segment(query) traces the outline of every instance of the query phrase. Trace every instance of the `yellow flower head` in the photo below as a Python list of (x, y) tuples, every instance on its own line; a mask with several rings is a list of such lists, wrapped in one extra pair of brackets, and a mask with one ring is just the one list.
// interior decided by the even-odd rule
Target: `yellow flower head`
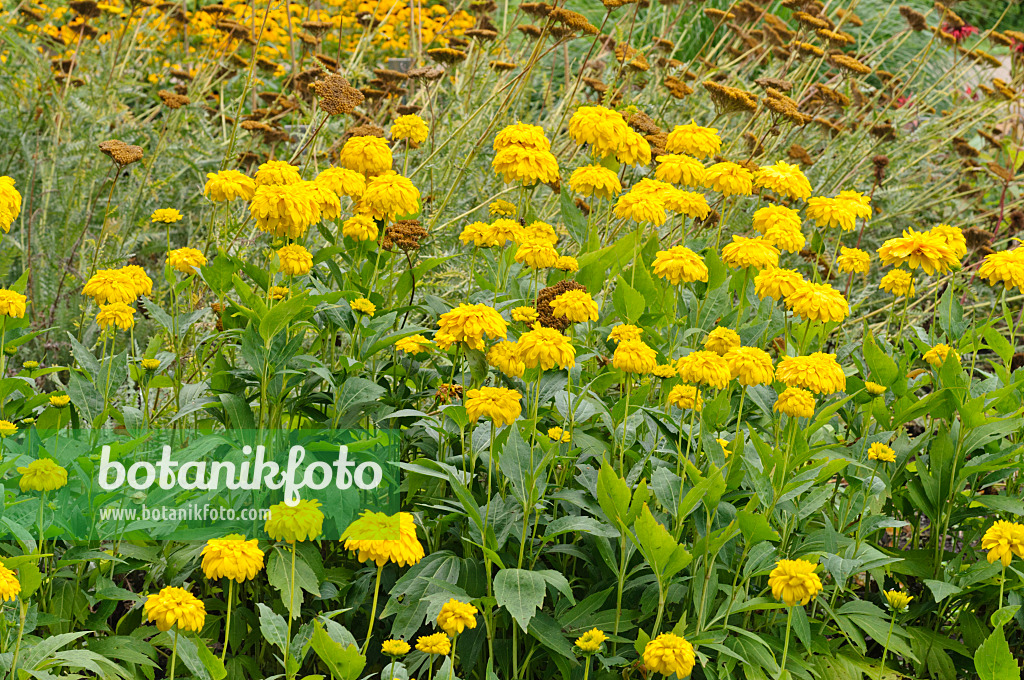
[(169, 208), (155, 210), (151, 216), (151, 221), (154, 223), (175, 223), (179, 221), (184, 217), (182, 215), (177, 209)]
[(559, 427), (553, 427), (548, 429), (547, 436), (553, 441), (564, 443), (569, 443), (571, 440), (571, 436), (570, 432), (566, 431)]
[(22, 197), (15, 187), (15, 180), (7, 175), (0, 177), (0, 225), (5, 233), (9, 232), (11, 226), (20, 213), (22, 205)]
[(662, 181), (694, 188), (700, 188), (706, 186), (706, 169), (700, 161), (690, 156), (679, 154), (670, 154), (655, 157), (658, 163), (655, 173), (656, 179)]
[(21, 585), (14, 571), (0, 563), (0, 602), (5, 601), (13, 601), (21, 591)]
[(597, 305), (589, 294), (584, 290), (573, 289), (556, 296), (550, 303), (553, 318), (565, 318), (573, 323), (584, 323), (588, 321), (597, 321), (599, 314)]
[(711, 210), (704, 195), (700, 193), (680, 190), (673, 190), (665, 196), (664, 204), (667, 210), (690, 218), (703, 220), (710, 214)]
[(470, 604), (452, 598), (442, 606), (441, 610), (436, 620), (438, 626), (449, 636), (454, 636), (460, 634), (466, 629), (475, 629), (477, 624), (476, 616), (478, 612), (477, 608)]
[(525, 323), (532, 326), (538, 319), (539, 315), (535, 308), (531, 306), (522, 306), (514, 308), (511, 312), (511, 316), (514, 321)]
[(643, 662), (648, 671), (679, 678), (686, 678), (691, 674), (696, 660), (693, 646), (684, 638), (671, 633), (662, 633), (646, 644), (643, 654)]
[(637, 191), (635, 189), (620, 196), (615, 204), (614, 214), (617, 218), (629, 220), (640, 223), (650, 223), (656, 226), (662, 225), (667, 219), (664, 199), (656, 193), (648, 191)]
[(269, 516), (265, 523), (265, 530), (272, 540), (291, 543), (314, 539), (321, 533), (324, 514), (320, 511), (321, 503), (315, 500), (300, 499), (295, 506), (290, 506), (283, 502), (274, 505), (269, 508)]
[(884, 592), (885, 597), (888, 605), (891, 610), (897, 613), (901, 613), (906, 611), (914, 597), (897, 590), (889, 590)]
[(569, 186), (575, 192), (585, 196), (595, 196), (596, 198), (609, 199), (621, 193), (622, 187), (617, 174), (610, 169), (600, 165), (586, 165), (575, 169), (569, 178)]
[(320, 172), (314, 181), (318, 184), (325, 187), (338, 196), (347, 196), (358, 200), (366, 190), (366, 178), (357, 171), (342, 167), (331, 167)]
[(386, 172), (392, 169), (393, 157), (386, 140), (375, 136), (353, 136), (346, 141), (341, 150), (339, 157), (339, 163), (343, 167), (361, 174), (369, 178)]
[(469, 305), (461, 302), (458, 307), (441, 315), (438, 321), (438, 331), (435, 335), (435, 341), (442, 349), (446, 349), (456, 342), (464, 342), (470, 349), (483, 350), (485, 338), (504, 338), (507, 334), (507, 323), (495, 309), (483, 304)]
[(704, 348), (721, 356), (725, 356), (729, 351), (741, 345), (741, 340), (739, 334), (735, 331), (726, 327), (716, 327), (709, 333), (707, 338), (704, 343)]
[(815, 406), (815, 400), (812, 393), (799, 387), (788, 387), (779, 394), (773, 407), (773, 411), (781, 413), (791, 417), (798, 417), (809, 418), (813, 417)]
[(880, 281), (879, 288), (891, 293), (895, 296), (900, 296), (913, 297), (915, 293), (913, 276), (910, 272), (900, 269), (896, 269), (886, 274)]
[(32, 461), (27, 467), (18, 467), (17, 472), (22, 475), (19, 481), (19, 486), (22, 491), (38, 491), (43, 492), (56, 490), (66, 485), (68, 480), (68, 471), (49, 458), (42, 458)]
[(412, 355), (420, 354), (427, 351), (431, 342), (428, 338), (420, 334), (417, 334), (398, 339), (394, 344), (396, 350)]
[(287, 185), (297, 183), (301, 181), (301, 176), (299, 172), (299, 168), (290, 164), (286, 161), (274, 160), (270, 160), (260, 165), (255, 176), (255, 184), (257, 188), (261, 186), (270, 185)]
[(731, 375), (729, 366), (725, 359), (715, 352), (703, 350), (692, 352), (678, 360), (676, 366), (680, 378), (686, 382), (698, 384), (705, 384), (718, 389), (724, 389), (728, 385)]
[(379, 231), (375, 221), (371, 216), (364, 214), (357, 214), (344, 222), (342, 226), (342, 235), (359, 241), (376, 240), (378, 236)]
[(268, 295), (270, 299), (277, 300), (282, 300), (287, 298), (291, 292), (289, 288), (281, 286), (271, 286), (268, 290)]
[(222, 578), (232, 579), (240, 583), (254, 578), (264, 565), (264, 552), (260, 550), (256, 539), (246, 540), (239, 536), (230, 536), (220, 539), (210, 539), (202, 551), (202, 569), (207, 578), (214, 580)]
[(426, 140), (429, 133), (429, 129), (426, 122), (419, 116), (414, 114), (400, 116), (394, 120), (390, 132), (391, 136), (393, 140), (406, 140), (410, 148), (416, 148)]
[(678, 377), (674, 364), (658, 364), (652, 371), (653, 375), (662, 379), (670, 379)]
[(336, 219), (341, 214), (341, 203), (338, 195), (329, 188), (325, 183), (321, 183), (310, 181), (297, 182), (294, 186), (302, 188), (316, 205), (323, 219)]
[(65, 408), (70, 404), (70, 397), (65, 394), (55, 395), (57, 394), (49, 396), (49, 402), (52, 407), (60, 409)]
[(854, 204), (849, 201), (842, 201), (834, 198), (822, 197), (807, 198), (806, 216), (815, 221), (816, 226), (823, 227), (838, 227), (845, 231), (850, 231), (855, 229), (857, 214)]
[(358, 552), (358, 560), (362, 563), (372, 561), (379, 567), (391, 562), (401, 567), (416, 565), (426, 554), (416, 535), (415, 519), (411, 513), (403, 512), (392, 515), (367, 510), (356, 520), (346, 528), (341, 537), (345, 549)]
[(767, 229), (764, 234), (764, 239), (781, 250), (792, 252), (798, 252), (802, 250), (806, 242), (806, 238), (799, 228), (793, 228), (792, 226), (780, 224)]
[(651, 160), (651, 148), (649, 142), (639, 133), (630, 128), (615, 151), (616, 158), (621, 163), (628, 165), (648, 165)]
[(1024, 560), (1024, 525), (998, 519), (985, 533), (982, 539), (982, 548), (987, 551), (987, 562), (992, 563), (1000, 561), (1004, 567), (1009, 566), (1014, 554)]
[(640, 340), (625, 340), (618, 343), (613, 356), (613, 366), (627, 373), (640, 374), (647, 374), (653, 372), (657, 364), (657, 352)]
[(870, 206), (870, 197), (856, 191), (850, 190), (843, 190), (836, 196), (836, 200), (846, 204), (856, 217), (866, 220), (872, 218), (872, 210)]
[(552, 244), (548, 240), (536, 239), (527, 239), (520, 244), (514, 256), (515, 261), (525, 265), (530, 268), (535, 269), (549, 268), (554, 266), (559, 256)]
[(928, 233), (944, 241), (947, 246), (952, 250), (954, 257), (958, 260), (962, 259), (967, 251), (966, 238), (960, 228), (945, 224), (939, 224), (932, 228)]
[(978, 275), (982, 278), (987, 279), (990, 285), (994, 286), (1001, 282), (1006, 290), (1015, 287), (1024, 290), (1024, 248), (1019, 247), (1012, 250), (995, 252), (986, 255), (978, 271)]
[(407, 654), (412, 650), (409, 644), (403, 640), (389, 639), (382, 643), (381, 652), (385, 655), (394, 658), (400, 657)]
[(785, 297), (785, 305), (799, 317), (809, 320), (827, 322), (841, 322), (849, 315), (849, 306), (842, 293), (826, 283), (802, 282), (791, 292)]
[(818, 564), (801, 559), (792, 560), (784, 559), (779, 561), (768, 577), (773, 596), (788, 606), (805, 605), (823, 589), (819, 576), (815, 573)]
[(702, 394), (696, 386), (685, 384), (675, 385), (670, 391), (667, 402), (681, 409), (692, 409), (698, 412), (702, 411), (703, 403)]
[(140, 266), (134, 265), (129, 265), (124, 267), (120, 270), (125, 277), (129, 280), (134, 287), (136, 296), (150, 296), (152, 293), (153, 281)]
[(585, 654), (592, 654), (598, 651), (603, 643), (607, 640), (607, 636), (596, 627), (586, 632), (575, 641), (575, 646)]
[(518, 339), (519, 355), (528, 369), (538, 367), (542, 370), (550, 370), (556, 365), (561, 369), (572, 368), (575, 364), (575, 349), (568, 338), (555, 329), (544, 327), (537, 324), (532, 330), (525, 333)]
[(885, 393), (887, 388), (880, 384), (873, 382), (869, 381), (865, 381), (865, 388), (868, 393), (872, 396), (876, 397), (881, 395)]
[(514, 146), (522, 148), (529, 148), (547, 152), (550, 148), (550, 142), (541, 126), (520, 123), (516, 123), (507, 126), (496, 134), (493, 144), (494, 152), (499, 152), (506, 148)]
[(612, 329), (608, 336), (608, 340), (618, 343), (627, 340), (640, 340), (644, 330), (634, 325), (626, 324), (619, 324)]
[(802, 222), (798, 211), (781, 205), (769, 205), (756, 210), (753, 214), (753, 227), (762, 234), (766, 234), (769, 230), (783, 228), (790, 231), (794, 230), (800, 231)]
[(878, 442), (871, 444), (868, 450), (868, 460), (877, 460), (888, 463), (892, 463), (895, 462), (895, 452), (888, 446)]
[(149, 595), (144, 605), (144, 610), (149, 621), (154, 622), (159, 630), (165, 632), (177, 625), (180, 630), (198, 632), (202, 629), (206, 613), (204, 603), (182, 587), (164, 587), (158, 594)]
[(550, 151), (511, 145), (497, 152), (492, 162), (492, 169), (498, 174), (502, 175), (505, 183), (516, 183), (526, 186), (538, 183), (555, 183), (559, 177), (559, 171), (556, 157)]
[(197, 269), (207, 264), (207, 259), (199, 250), (189, 247), (183, 247), (168, 252), (167, 256), (167, 260), (171, 267), (177, 271), (187, 275), (195, 274)]
[(941, 235), (929, 232), (920, 232), (910, 229), (903, 231), (903, 236), (885, 241), (877, 251), (882, 264), (896, 266), (906, 264), (912, 269), (922, 268), (926, 274), (941, 273), (948, 271), (952, 266), (959, 266), (960, 263), (953, 250)]
[(498, 247), (506, 245), (510, 241), (518, 243), (525, 239), (526, 230), (518, 221), (504, 218), (497, 218), (493, 223), (475, 222), (468, 225), (460, 236), (460, 240), (467, 245), (471, 242), (478, 247)]
[(935, 368), (941, 367), (950, 353), (952, 353), (956, 363), (960, 363), (960, 357), (959, 353), (948, 345), (944, 344), (937, 344), (928, 350), (922, 357), (926, 362)]
[(0, 420), (0, 437), (5, 437), (12, 436), (17, 433), (18, 427), (13, 423), (7, 420)]
[(759, 272), (754, 280), (756, 294), (761, 298), (770, 297), (776, 300), (783, 300), (805, 282), (802, 276), (798, 271), (773, 267), (767, 267)]
[(516, 215), (517, 209), (513, 203), (500, 199), (499, 199), (489, 204), (488, 209), (491, 216), (511, 217)]
[(27, 306), (27, 299), (25, 295), (9, 289), (0, 289), (0, 316), (5, 316), (13, 318), (24, 318)]
[(744, 386), (751, 386), (771, 383), (774, 374), (772, 360), (769, 354), (760, 348), (752, 347), (734, 347), (723, 356), (729, 367), (731, 376)]
[(478, 389), (469, 390), (466, 394), (465, 406), (470, 419), (474, 421), (487, 416), (492, 419), (496, 427), (512, 424), (521, 414), (521, 402), (522, 396), (518, 391), (506, 388), (484, 386)]
[(416, 214), (419, 210), (419, 204), (420, 192), (409, 179), (390, 171), (375, 176), (368, 184), (359, 204), (360, 210), (378, 220), (399, 216)]
[(702, 127), (691, 122), (691, 124), (675, 126), (672, 131), (667, 135), (666, 150), (673, 154), (684, 154), (701, 159), (708, 158), (720, 152), (721, 144), (717, 129)]
[[(138, 296), (138, 287), (130, 274), (123, 269), (118, 270), (108, 269), (102, 269), (96, 271), (83, 287), (83, 294), (93, 298), (96, 303), (100, 305), (116, 302), (130, 303), (135, 301)], [(0, 290), (0, 296), (9, 297), (4, 292)], [(17, 298), (10, 297), (15, 301)], [(24, 296), (20, 296), (23, 301)]]
[(576, 258), (569, 256), (559, 256), (555, 263), (554, 267), (559, 270), (567, 272), (575, 272), (579, 270), (579, 264)]
[(448, 655), (451, 651), (451, 642), (447, 634), (443, 632), (439, 632), (434, 634), (417, 637), (416, 649), (427, 654), (434, 655)]
[(278, 258), (280, 262), (280, 270), (283, 274), (293, 276), (299, 276), (307, 274), (311, 270), (312, 264), (312, 255), (307, 249), (300, 245), (296, 244), (291, 244), (282, 247), (277, 252)]
[(753, 191), (753, 185), (754, 175), (746, 168), (738, 164), (730, 162), (721, 162), (714, 164), (707, 168), (706, 175), (706, 185), (711, 189), (720, 193), (724, 196), (739, 195), (750, 195)]
[(625, 144), (629, 133), (633, 132), (619, 112), (600, 106), (580, 106), (569, 120), (568, 130), (570, 137), (579, 145), (589, 145), (593, 154), (599, 158), (614, 154)]
[(708, 270), (702, 258), (689, 248), (681, 245), (673, 247), (666, 251), (657, 251), (652, 267), (653, 271), (659, 278), (666, 279), (673, 285), (698, 281), (703, 282), (708, 282)]
[(843, 370), (836, 360), (834, 355), (817, 352), (807, 356), (786, 357), (780, 361), (776, 369), (776, 379), (790, 387), (800, 387), (811, 391), (817, 394), (830, 394), (845, 390), (846, 384), (846, 378)]
[(759, 269), (778, 266), (779, 250), (764, 238), (751, 238), (734, 235), (732, 242), (722, 248), (722, 260), (729, 266), (735, 268), (753, 267)]
[(155, 371), (160, 367), (161, 363), (160, 359), (152, 358), (146, 358), (141, 360), (140, 364), (143, 369), (147, 371)]
[(794, 165), (783, 161), (779, 161), (773, 165), (761, 167), (755, 174), (755, 186), (768, 189), (779, 195), (793, 199), (804, 199), (810, 196), (811, 192), (810, 183), (798, 165)]
[(522, 236), (519, 241), (536, 240), (540, 240), (549, 242), (553, 245), (557, 244), (559, 237), (554, 228), (550, 225), (544, 222), (538, 220), (532, 222), (523, 229)]
[(837, 257), (836, 262), (841, 273), (852, 273), (867, 274), (870, 270), (870, 255), (865, 251), (860, 249), (854, 248), (841, 247), (839, 256)]
[(286, 185), (259, 185), (249, 206), (250, 213), (260, 230), (280, 237), (299, 238), (313, 225), (320, 221), (321, 213), (317, 197), (301, 181)]
[(256, 190), (256, 184), (254, 180), (239, 171), (230, 169), (214, 173), (206, 173), (207, 181), (204, 187), (203, 195), (215, 202), (226, 202), (238, 199), (245, 201), (251, 200)]
[(351, 301), (350, 306), (353, 311), (362, 314), (373, 317), (376, 311), (376, 306), (369, 300), (365, 298), (357, 298)]
[(106, 305), (102, 305), (96, 317), (96, 321), (101, 329), (105, 329), (111, 326), (115, 326), (123, 330), (130, 330), (134, 325), (134, 319), (135, 309), (132, 307), (122, 302), (115, 302)]

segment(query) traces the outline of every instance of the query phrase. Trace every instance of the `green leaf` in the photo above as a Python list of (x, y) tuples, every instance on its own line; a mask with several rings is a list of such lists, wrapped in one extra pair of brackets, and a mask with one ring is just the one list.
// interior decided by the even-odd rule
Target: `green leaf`
[(975, 667), (980, 680), (1005, 680), (1016, 679), (1020, 677), (1020, 668), (1011, 654), (1001, 626), (995, 630), (977, 650), (974, 657)]
[(646, 307), (646, 302), (642, 294), (632, 287), (620, 276), (617, 280), (612, 296), (614, 308), (621, 320), (627, 323), (635, 323), (643, 313)]
[(629, 512), (629, 507), (631, 495), (629, 488), (625, 481), (618, 476), (608, 461), (604, 460), (598, 474), (597, 489), (598, 500), (601, 508), (609, 518), (615, 527), (621, 529)]
[(576, 205), (574, 201), (572, 192), (561, 192), (559, 201), (560, 203), (560, 215), (572, 237), (580, 247), (580, 252), (585, 252), (589, 236), (587, 226), (587, 219)]
[(660, 582), (664, 583), (674, 575), (689, 564), (692, 558), (689, 552), (675, 540), (669, 531), (654, 518), (648, 506), (644, 504), (642, 512), (634, 524), (635, 542), (639, 550), (658, 577)]
[(205, 669), (209, 674), (212, 680), (221, 680), (227, 676), (227, 672), (223, 663), (207, 646), (205, 641), (200, 637), (196, 636), (194, 639), (199, 659)]
[(307, 299), (307, 294), (303, 292), (276, 304), (264, 315), (259, 325), (259, 332), (264, 341), (268, 342), (286, 327), (293, 323), (296, 317), (308, 309), (309, 303)]
[(311, 644), (314, 651), (328, 668), (334, 680), (356, 680), (362, 672), (365, 666), (366, 660), (355, 645), (344, 646), (330, 637), (319, 620), (314, 620), (314, 629), (312, 635)]
[(283, 651), (287, 645), (287, 626), (283, 617), (275, 613), (268, 607), (264, 604), (258, 602), (257, 606), (259, 614), (259, 619), (260, 629), (265, 639)]
[(948, 286), (938, 304), (938, 316), (939, 324), (949, 338), (960, 338), (966, 329), (967, 325), (964, 321), (963, 314), (963, 309), (957, 297), (954, 293), (954, 286)]
[(778, 533), (772, 529), (768, 521), (763, 515), (745, 510), (740, 510), (737, 514), (737, 519), (742, 533), (749, 546), (766, 540), (771, 541), (779, 541), (780, 537)]
[(879, 348), (872, 334), (867, 331), (863, 344), (863, 351), (865, 359), (871, 372), (871, 379), (887, 387), (891, 386), (900, 373), (895, 361)]
[(1020, 605), (1003, 606), (992, 614), (990, 620), (994, 628), (1000, 628), (1010, 621), (1020, 609)]
[(544, 577), (537, 573), (520, 569), (501, 569), (494, 579), (494, 593), (497, 604), (506, 608), (525, 633), (528, 629), (529, 623), (544, 600), (546, 584)]
[(21, 587), (21, 598), (28, 599), (33, 595), (42, 583), (42, 575), (36, 563), (28, 563), (18, 569), (18, 577)]

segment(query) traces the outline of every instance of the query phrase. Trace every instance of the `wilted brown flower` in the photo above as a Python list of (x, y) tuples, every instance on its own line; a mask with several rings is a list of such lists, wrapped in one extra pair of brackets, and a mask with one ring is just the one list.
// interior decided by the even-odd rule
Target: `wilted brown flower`
[(693, 88), (688, 85), (677, 77), (669, 75), (663, 81), (671, 96), (678, 99), (681, 99), (693, 93)]
[(858, 60), (845, 54), (829, 54), (828, 61), (833, 65), (849, 73), (861, 75), (867, 75), (871, 73), (872, 69)]
[(468, 30), (464, 33), (469, 37), (484, 41), (494, 41), (498, 36), (498, 32), (493, 30), (478, 28), (473, 28)]
[(965, 158), (976, 158), (979, 156), (979, 152), (969, 144), (967, 140), (959, 136), (953, 136), (950, 141), (957, 154)]
[(752, 112), (757, 108), (757, 98), (743, 90), (711, 81), (706, 81), (702, 84), (709, 93), (717, 111), (721, 113), (727, 113), (743, 111)]
[(884, 181), (886, 168), (887, 168), (890, 162), (889, 158), (884, 155), (875, 155), (872, 160), (874, 171), (874, 180), (877, 185), (881, 185)]
[(780, 92), (789, 92), (793, 87), (792, 83), (783, 79), (770, 77), (762, 77), (755, 80), (756, 84), (766, 90), (774, 89)]
[(93, 0), (72, 0), (68, 4), (69, 7), (81, 16), (87, 19), (99, 16), (101, 12), (97, 3)]
[(518, 26), (515, 28), (524, 35), (529, 37), (538, 38), (542, 35), (543, 31), (541, 28), (532, 24), (523, 24)]
[(143, 156), (143, 149), (139, 146), (127, 144), (119, 140), (114, 139), (100, 142), (99, 148), (102, 152), (112, 159), (119, 167), (123, 167), (141, 160)]
[(1015, 174), (1013, 170), (1004, 167), (995, 162), (991, 162), (987, 164), (989, 170), (1002, 180), (1007, 183), (1014, 181), (1015, 177)]
[(310, 86), (319, 98), (319, 106), (330, 115), (351, 114), (364, 100), (364, 96), (358, 89), (351, 87), (346, 79), (334, 72), (326, 75), (323, 79), (314, 81)]
[(831, 22), (803, 11), (798, 11), (793, 13), (793, 18), (804, 27), (811, 30), (822, 29), (829, 29), (833, 28)]
[(896, 130), (890, 121), (884, 121), (880, 123), (872, 125), (869, 129), (870, 134), (882, 141), (894, 141), (896, 138)]
[(852, 35), (844, 32), (838, 32), (827, 29), (819, 29), (815, 32), (819, 37), (828, 42), (830, 46), (838, 48), (855, 43), (856, 41)]
[(443, 69), (436, 67), (418, 67), (408, 71), (407, 74), (411, 79), (419, 79), (431, 81), (436, 80), (442, 77), (444, 73)]
[(794, 143), (790, 147), (787, 154), (791, 159), (798, 161), (801, 165), (810, 166), (814, 164), (814, 160), (805, 148), (798, 144)]
[(515, 63), (496, 60), (492, 60), (489, 64), (490, 68), (496, 71), (501, 72), (505, 72), (513, 70), (517, 67)]
[(538, 18), (546, 17), (553, 7), (544, 2), (526, 2), (519, 5), (524, 14)]
[(159, 90), (158, 95), (164, 105), (171, 109), (177, 109), (189, 104), (191, 99), (187, 96), (166, 90)]
[(447, 64), (455, 64), (463, 61), (468, 57), (467, 53), (456, 49), (442, 47), (438, 48), (428, 49), (426, 52), (429, 57), (436, 62)]
[(860, 27), (864, 25), (863, 20), (857, 15), (850, 10), (842, 9), (837, 9), (836, 13), (844, 22), (856, 27)]
[(722, 22), (732, 20), (736, 18), (736, 15), (731, 12), (729, 12), (713, 8), (705, 8), (703, 11), (704, 15), (710, 19), (717, 22)]
[(812, 44), (800, 41), (796, 41), (791, 44), (791, 47), (795, 48), (801, 56), (808, 57), (820, 57), (824, 55), (824, 50)]

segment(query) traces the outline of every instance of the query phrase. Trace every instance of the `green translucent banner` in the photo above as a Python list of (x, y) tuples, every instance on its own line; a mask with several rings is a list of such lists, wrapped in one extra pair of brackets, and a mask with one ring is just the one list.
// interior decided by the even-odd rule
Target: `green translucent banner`
[(6, 494), (0, 525), (0, 539), (32, 544), (41, 538), (86, 541), (109, 540), (206, 540), (231, 534), (286, 540), (296, 531), (308, 531), (318, 539), (337, 540), (348, 525), (364, 510), (394, 514), (399, 508), (398, 431), (389, 430), (236, 430), (210, 433), (152, 429), (139, 434), (105, 430), (25, 431), (3, 439), (0, 474)]

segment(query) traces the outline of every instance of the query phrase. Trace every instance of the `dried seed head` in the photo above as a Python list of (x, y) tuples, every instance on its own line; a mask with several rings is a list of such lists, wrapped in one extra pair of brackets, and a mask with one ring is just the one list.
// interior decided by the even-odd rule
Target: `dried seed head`
[(328, 31), (332, 28), (332, 24), (327, 21), (303, 21), (300, 25), (314, 36), (319, 37), (323, 36)]
[(489, 65), (492, 70), (499, 72), (505, 72), (513, 70), (516, 68), (516, 64), (512, 62), (508, 62), (496, 60), (491, 61)]
[(767, 90), (771, 97), (771, 90), (775, 90), (781, 93), (788, 92), (792, 89), (793, 85), (790, 82), (783, 79), (770, 77), (762, 77), (755, 80), (755, 83), (763, 89)]
[(524, 14), (538, 18), (546, 17), (552, 10), (551, 6), (544, 2), (526, 2), (519, 5)]
[(706, 81), (702, 84), (709, 93), (717, 111), (721, 113), (728, 113), (744, 111), (751, 112), (755, 111), (757, 107), (757, 98), (744, 90), (710, 81)]
[(120, 167), (123, 167), (141, 160), (143, 156), (143, 149), (139, 146), (127, 144), (119, 140), (113, 139), (99, 143), (99, 148), (102, 152), (112, 159), (112, 161)]
[(493, 30), (478, 28), (473, 28), (466, 31), (464, 35), (483, 41), (494, 41), (498, 36), (498, 32)]
[(447, 64), (456, 64), (463, 61), (468, 57), (467, 53), (456, 49), (442, 47), (427, 50), (427, 55), (436, 62)]
[(838, 32), (827, 29), (818, 29), (815, 33), (832, 47), (841, 48), (856, 42), (855, 38), (850, 34), (843, 32)]
[(896, 128), (888, 121), (884, 121), (884, 122), (872, 125), (869, 129), (869, 133), (881, 141), (894, 141), (896, 138)]
[(955, 136), (950, 140), (955, 152), (962, 157), (967, 158), (977, 158), (980, 154), (975, 148), (971, 146), (967, 140), (959, 136)]
[(577, 290), (586, 291), (586, 287), (574, 281), (564, 280), (554, 285), (541, 289), (537, 295), (535, 307), (539, 317), (539, 321), (542, 326), (555, 329), (561, 332), (565, 330), (572, 322), (565, 317), (555, 318), (550, 303), (555, 297), (571, 290)]
[(831, 22), (825, 19), (815, 16), (803, 11), (798, 11), (793, 13), (793, 18), (800, 24), (806, 28), (811, 30), (822, 29), (829, 29), (833, 28)]
[(789, 47), (795, 48), (800, 55), (804, 57), (820, 57), (824, 55), (824, 50), (823, 50), (815, 45), (808, 43), (799, 41), (795, 41)]
[(723, 22), (733, 20), (737, 17), (734, 13), (712, 8), (704, 8), (703, 12), (706, 17), (716, 22)]
[(659, 135), (662, 131), (660, 128), (647, 114), (637, 111), (626, 116), (626, 123), (637, 132), (647, 135)]
[(883, 183), (885, 176), (885, 172), (890, 162), (889, 158), (884, 155), (875, 155), (872, 160), (874, 172), (874, 180), (877, 185), (881, 185)]
[(420, 241), (427, 237), (427, 231), (418, 220), (402, 220), (388, 226), (380, 243), (385, 249), (390, 250), (392, 245), (396, 245), (406, 253), (420, 248)]
[(814, 160), (805, 148), (798, 144), (794, 143), (790, 147), (787, 154), (790, 158), (800, 163), (801, 165), (810, 166), (814, 164)]
[(521, 32), (525, 36), (535, 38), (539, 38), (543, 32), (541, 28), (532, 24), (523, 24), (516, 27), (517, 30)]
[(164, 105), (170, 109), (177, 109), (187, 105), (190, 103), (190, 98), (187, 96), (166, 90), (159, 90), (158, 95)]
[(855, 27), (862, 27), (864, 24), (863, 20), (857, 15), (850, 10), (842, 9), (837, 9), (836, 14), (842, 19), (844, 23), (847, 23)]
[(408, 79), (407, 73), (391, 69), (381, 68), (376, 68), (372, 70), (376, 77), (381, 79), (385, 83), (395, 83), (404, 81)]
[(872, 69), (858, 60), (845, 54), (832, 54), (827, 58), (830, 63), (838, 68), (851, 74), (862, 75), (869, 75), (872, 71)]
[(409, 115), (418, 113), (422, 107), (417, 105), (400, 105), (396, 107), (397, 114), (402, 115)]
[(430, 81), (436, 80), (442, 77), (444, 73), (444, 70), (438, 67), (421, 67), (408, 70), (407, 75), (412, 79), (420, 79)]
[(677, 77), (669, 75), (663, 81), (671, 96), (677, 99), (681, 99), (693, 93), (693, 88)]
[(364, 100), (364, 96), (358, 89), (351, 87), (346, 79), (336, 73), (331, 73), (318, 80), (314, 81), (310, 86), (319, 99), (319, 106), (330, 115), (351, 114)]
[(899, 6), (899, 12), (907, 22), (909, 27), (913, 31), (918, 32), (927, 30), (928, 26), (925, 16), (918, 12), (907, 6)]
[(1015, 178), (1015, 174), (1012, 169), (1006, 168), (994, 162), (991, 162), (986, 165), (990, 171), (1006, 183), (1012, 182)]
[(101, 11), (97, 3), (93, 0), (73, 0), (67, 5), (79, 15), (87, 19), (94, 18), (100, 15)]

